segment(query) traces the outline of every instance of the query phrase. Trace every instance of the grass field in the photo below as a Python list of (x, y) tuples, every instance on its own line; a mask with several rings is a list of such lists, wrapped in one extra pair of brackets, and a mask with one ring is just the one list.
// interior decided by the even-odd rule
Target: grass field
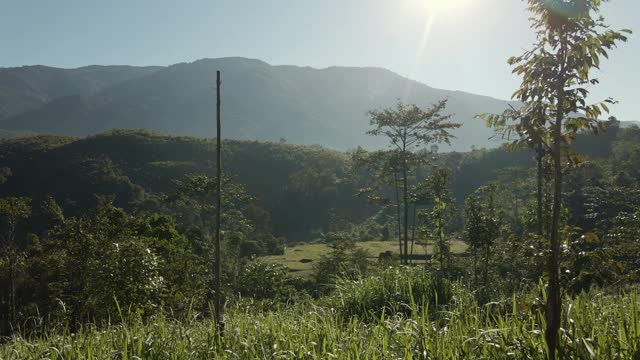
[[(542, 360), (548, 357), (544, 339), (545, 318), (541, 312), (533, 310), (532, 304), (538, 301), (525, 294), (514, 294), (513, 299), (483, 305), (476, 303), (469, 292), (457, 284), (453, 289), (455, 295), (446, 307), (418, 306), (414, 300), (430, 294), (410, 292), (408, 286), (417, 280), (409, 270), (393, 274), (393, 278), (409, 276), (398, 291), (408, 297), (408, 304), (396, 303), (400, 307), (409, 310), (406, 316), (383, 314), (373, 318), (343, 317), (340, 311), (314, 303), (300, 303), (272, 310), (240, 304), (228, 307), (224, 317), (225, 337), (216, 336), (216, 324), (211, 319), (191, 316), (181, 322), (161, 316), (146, 321), (134, 320), (102, 328), (89, 325), (72, 332), (65, 327), (32, 338), (16, 336), (0, 343), (0, 359), (128, 359), (380, 359), (465, 359), (523, 359)], [(637, 290), (613, 296), (595, 291), (566, 299), (560, 339), (562, 359), (640, 359), (640, 300)], [(385, 284), (373, 279), (365, 283), (357, 282), (339, 296), (358, 300), (364, 308), (372, 308), (367, 297), (382, 294), (394, 295), (388, 299), (397, 302), (395, 282), (385, 282), (394, 288), (379, 289)]]
[[(302, 277), (308, 277), (312, 274), (314, 263), (323, 255), (329, 253), (330, 249), (328, 244), (322, 243), (309, 243), (286, 247), (284, 255), (272, 256), (265, 257), (265, 260), (286, 266), (292, 274)], [(368, 251), (373, 261), (375, 261), (380, 253), (390, 251), (396, 256), (398, 253), (398, 243), (394, 241), (370, 241), (366, 242), (358, 242), (356, 246)], [(414, 247), (414, 254), (418, 255), (433, 254), (433, 245), (416, 244)], [(454, 253), (462, 253), (467, 249), (467, 245), (463, 242), (458, 240), (451, 241), (451, 251)]]

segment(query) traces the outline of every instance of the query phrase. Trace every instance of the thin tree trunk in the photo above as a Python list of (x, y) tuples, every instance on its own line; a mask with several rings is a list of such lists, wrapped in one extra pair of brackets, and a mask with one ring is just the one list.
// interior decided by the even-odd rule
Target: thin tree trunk
[(543, 234), (543, 193), (542, 189), (543, 177), (543, 154), (542, 143), (540, 140), (537, 145), (537, 208), (537, 234), (541, 237)]
[(398, 235), (399, 250), (400, 260), (401, 265), (404, 259), (403, 254), (402, 238), (401, 221), (401, 217), (400, 202), (399, 191), (398, 176), (397, 172), (394, 172), (396, 202), (397, 217)]
[(408, 265), (408, 239), (409, 241), (408, 228), (409, 211), (408, 202), (408, 178), (407, 164), (406, 159), (404, 159), (403, 166), (403, 187), (404, 195), (403, 193), (404, 216), (404, 248), (405, 262), (404, 260), (405, 265)]
[(561, 44), (561, 65), (557, 87), (557, 98), (556, 119), (553, 134), (554, 190), (553, 213), (551, 233), (550, 255), (548, 267), (549, 277), (549, 290), (547, 296), (546, 312), (547, 326), (545, 333), (546, 340), (549, 350), (551, 359), (556, 359), (556, 355), (558, 346), (558, 332), (560, 327), (562, 307), (561, 309), (561, 290), (559, 280), (559, 268), (560, 236), (559, 232), (560, 222), (560, 215), (562, 204), (562, 165), (561, 161), (562, 157), (562, 133), (563, 111), (565, 97), (564, 94), (564, 77), (566, 46), (566, 37)]
[(550, 352), (551, 359), (555, 359), (558, 339), (558, 331), (560, 326), (561, 316), (561, 291), (559, 281), (559, 255), (560, 249), (559, 228), (562, 194), (562, 176), (560, 140), (560, 128), (561, 120), (558, 120), (554, 134), (556, 144), (553, 155), (554, 159), (554, 170), (555, 174), (554, 185), (554, 191), (553, 214), (551, 234), (551, 250), (548, 267), (549, 275), (549, 290), (547, 296), (547, 320), (546, 339)]
[(414, 248), (416, 229), (417, 207), (415, 203), (414, 202), (413, 211), (413, 219), (412, 228), (411, 243), (411, 247), (410, 254), (413, 255), (414, 253)]

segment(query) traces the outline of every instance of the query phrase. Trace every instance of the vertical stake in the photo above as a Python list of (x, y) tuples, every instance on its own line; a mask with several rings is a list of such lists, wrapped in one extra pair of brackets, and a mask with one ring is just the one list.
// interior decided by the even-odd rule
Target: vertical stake
[(215, 301), (216, 305), (215, 318), (218, 328), (220, 334), (222, 334), (224, 327), (222, 316), (223, 309), (221, 295), (221, 248), (220, 244), (221, 240), (221, 201), (222, 193), (221, 184), (222, 180), (221, 151), (221, 119), (220, 115), (221, 101), (220, 89), (221, 89), (220, 71), (217, 71), (216, 90), (217, 88), (216, 117), (217, 136), (216, 141), (216, 184), (217, 188), (216, 205), (216, 219), (215, 252)]

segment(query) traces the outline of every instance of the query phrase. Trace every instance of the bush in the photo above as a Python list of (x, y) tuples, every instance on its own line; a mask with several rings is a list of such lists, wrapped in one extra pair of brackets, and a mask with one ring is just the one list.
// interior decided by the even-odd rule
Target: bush
[(379, 274), (354, 280), (339, 278), (336, 284), (336, 291), (329, 297), (330, 305), (340, 314), (346, 318), (354, 317), (371, 320), (379, 319), (383, 312), (388, 315), (401, 314), (408, 316), (424, 307), (434, 307), (448, 304), (453, 296), (452, 286), (450, 282), (441, 276), (428, 273), (421, 268), (394, 267), (383, 270)]
[(262, 300), (285, 301), (292, 299), (297, 294), (296, 281), (288, 275), (288, 270), (285, 266), (278, 264), (271, 264), (258, 260), (247, 263), (242, 270), (236, 283), (235, 292), (241, 296), (245, 297), (249, 297), (255, 300)]
[(357, 248), (354, 242), (349, 238), (347, 233), (340, 232), (336, 233), (329, 233), (325, 236), (330, 243), (331, 250), (327, 255), (323, 255), (314, 266), (316, 271), (315, 278), (316, 284), (322, 287), (332, 286), (338, 277), (345, 279), (356, 279), (366, 275), (371, 264), (368, 259), (369, 253), (365, 250)]

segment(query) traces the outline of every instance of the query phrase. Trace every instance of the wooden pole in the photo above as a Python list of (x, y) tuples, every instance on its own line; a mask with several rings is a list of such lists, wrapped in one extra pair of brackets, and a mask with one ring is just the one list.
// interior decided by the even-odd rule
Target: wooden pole
[(217, 188), (216, 205), (216, 224), (215, 247), (215, 300), (216, 306), (215, 313), (216, 321), (220, 333), (222, 333), (224, 326), (222, 319), (223, 305), (221, 295), (221, 248), (220, 244), (221, 240), (221, 201), (222, 193), (221, 184), (222, 180), (221, 151), (221, 118), (220, 114), (221, 100), (220, 90), (221, 88), (220, 71), (217, 71), (216, 90), (217, 88), (216, 119), (217, 134), (216, 143), (216, 184)]

